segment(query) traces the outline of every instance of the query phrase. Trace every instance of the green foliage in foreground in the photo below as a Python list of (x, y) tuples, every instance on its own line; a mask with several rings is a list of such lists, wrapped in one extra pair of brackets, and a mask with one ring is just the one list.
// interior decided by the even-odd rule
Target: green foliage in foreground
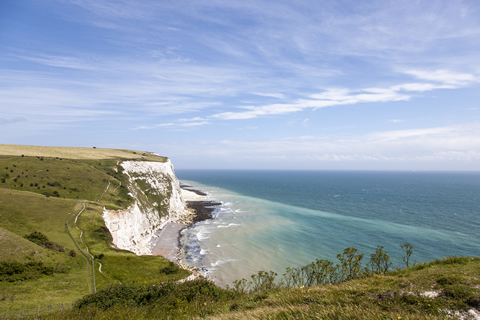
[(471, 309), (480, 309), (480, 258), (464, 257), (449, 257), (444, 259), (416, 265), (408, 268), (382, 273), (369, 273), (357, 278), (336, 283), (331, 283), (309, 286), (267, 289), (256, 293), (246, 293), (231, 289), (223, 289), (204, 279), (181, 283), (168, 282), (145, 286), (113, 286), (78, 300), (71, 310), (44, 315), (44, 319), (188, 319), (200, 317), (213, 319), (436, 319), (457, 318)]
[[(357, 249), (352, 247), (346, 248), (343, 253), (336, 256), (340, 263), (335, 264), (328, 260), (318, 260), (302, 267), (287, 268), (286, 272), (280, 280), (276, 282), (277, 273), (271, 271), (269, 272), (261, 271), (251, 276), (252, 280), (248, 281), (244, 279), (233, 281), (233, 289), (240, 292), (246, 292), (255, 293), (276, 288), (282, 288), (301, 287), (332, 283), (338, 283), (362, 277), (371, 274), (383, 274), (387, 273), (389, 268), (392, 264), (386, 251), (383, 250), (383, 246), (378, 246), (373, 254), (370, 255), (370, 259), (366, 267), (362, 268), (362, 261), (364, 254), (357, 253)], [(413, 249), (413, 246), (407, 243), (401, 246), (408, 246)]]

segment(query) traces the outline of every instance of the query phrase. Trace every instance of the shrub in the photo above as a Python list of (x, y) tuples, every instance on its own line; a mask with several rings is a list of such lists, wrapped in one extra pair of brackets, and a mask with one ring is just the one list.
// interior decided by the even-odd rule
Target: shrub
[(391, 260), (390, 262), (390, 257), (388, 256), (386, 251), (383, 251), (383, 246), (378, 246), (376, 249), (375, 253), (371, 254), (370, 256), (371, 258), (368, 264), (366, 264), (370, 266), (370, 270), (366, 270), (367, 272), (370, 271), (374, 273), (380, 274), (384, 274), (387, 273), (389, 268), (392, 264)]
[(270, 290), (276, 287), (275, 282), (275, 278), (277, 275), (275, 272), (271, 271), (268, 272), (264, 271), (259, 271), (258, 273), (251, 276), (253, 285), (251, 291), (255, 293)]
[(108, 242), (112, 242), (113, 240), (113, 238), (108, 228), (104, 226), (100, 226), (99, 228), (93, 231), (93, 234), (97, 237), (103, 240)]
[(48, 241), (48, 237), (40, 232), (35, 231), (30, 234), (23, 237), (30, 241), (36, 243), (36, 244)]
[(61, 245), (52, 241), (49, 241), (46, 235), (36, 231), (35, 231), (30, 234), (23, 237), (30, 241), (47, 249), (48, 249), (61, 252), (65, 252), (65, 248)]
[(53, 275), (54, 271), (54, 267), (45, 266), (43, 262), (39, 261), (33, 261), (22, 263), (15, 261), (0, 261), (0, 281), (4, 281), (13, 282), (26, 280), (33, 279), (37, 278), (42, 275)]
[(407, 268), (409, 267), (409, 260), (411, 256), (413, 253), (413, 246), (406, 242), (403, 244), (399, 246), (401, 247), (404, 254), (404, 255), (402, 258), (405, 263)]
[(73, 307), (77, 309), (98, 308), (106, 310), (117, 305), (136, 307), (156, 303), (154, 304), (165, 310), (173, 310), (180, 306), (189, 306), (193, 309), (195, 303), (199, 304), (214, 300), (217, 301), (223, 298), (230, 299), (233, 295), (228, 291), (216, 286), (212, 281), (201, 279), (177, 283), (173, 281), (169, 281), (158, 284), (146, 286), (137, 286), (115, 285), (86, 296), (76, 301)]
[(165, 267), (160, 269), (160, 273), (163, 274), (168, 275), (177, 273), (180, 270), (176, 264), (170, 261), (168, 265)]
[(350, 280), (360, 275), (361, 265), (361, 261), (363, 258), (364, 254), (355, 254), (358, 249), (351, 247), (344, 249), (343, 254), (338, 254), (337, 257), (341, 263), (340, 266), (340, 280)]

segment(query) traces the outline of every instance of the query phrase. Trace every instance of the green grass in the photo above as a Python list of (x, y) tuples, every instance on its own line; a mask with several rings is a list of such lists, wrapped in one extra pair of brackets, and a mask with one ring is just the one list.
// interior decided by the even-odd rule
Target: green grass
[[(105, 226), (102, 216), (104, 206), (109, 209), (123, 209), (133, 202), (128, 193), (128, 178), (118, 164), (118, 158), (96, 159), (89, 148), (86, 155), (77, 152), (87, 149), (70, 149), (15, 146), (24, 156), (5, 155), (5, 144), (0, 146), (0, 175), (0, 260), (22, 262), (39, 261), (57, 271), (52, 276), (42, 275), (33, 280), (12, 282), (0, 282), (0, 311), (5, 310), (18, 314), (23, 309), (31, 313), (39, 306), (43, 309), (47, 306), (65, 303), (69, 305), (86, 294), (93, 292), (92, 269), (90, 262), (81, 253), (70, 236), (65, 224), (68, 219), (71, 232), (82, 250), (88, 251), (95, 256), (95, 275), (97, 288), (102, 289), (114, 284), (150, 284), (171, 279), (179, 279), (189, 275), (188, 271), (176, 268), (173, 273), (166, 274), (163, 270), (169, 266), (169, 261), (161, 257), (139, 256), (127, 251), (115, 249), (111, 242), (111, 236)], [(22, 237), (35, 231), (40, 232), (53, 241), (65, 247), (65, 253), (43, 248)], [(146, 153), (124, 150), (114, 150), (110, 152), (117, 157), (120, 152), (124, 159), (134, 159), (146, 161), (166, 161), (166, 158)], [(84, 204), (85, 208), (76, 223), (84, 232), (80, 240), (80, 230), (76, 229), (74, 221)], [(67, 159), (59, 156), (76, 151), (76, 159)], [(30, 156), (26, 151), (33, 150), (40, 152), (38, 156)], [(73, 249), (77, 254), (74, 258), (68, 254)], [(111, 151), (103, 149), (103, 154), (107, 154)], [(103, 267), (99, 273), (100, 262)]]
[(142, 161), (150, 161), (165, 162), (168, 158), (155, 155), (155, 153), (130, 150), (107, 149), (99, 148), (60, 147), (33, 146), (0, 144), (0, 155), (19, 156), (47, 157), (54, 158), (79, 159), (118, 159)]
[[(451, 257), (418, 265), (406, 269), (389, 272), (383, 275), (371, 274), (356, 279), (334, 284), (317, 285), (309, 287), (274, 289), (249, 294), (218, 288), (204, 279), (182, 284), (158, 284), (154, 286), (118, 286), (86, 297), (77, 303), (76, 307), (65, 312), (48, 315), (44, 319), (190, 319), (194, 318), (223, 319), (444, 319), (459, 318), (454, 316), (455, 311), (465, 314), (469, 309), (480, 308), (480, 258), (462, 257), (464, 258)], [(429, 292), (436, 292), (436, 297), (425, 296)]]
[(39, 231), (46, 235), (49, 239), (58, 243), (69, 249), (73, 249), (75, 247), (66, 229), (65, 224), (73, 207), (77, 200), (50, 197), (46, 197), (42, 195), (30, 192), (24, 192), (16, 190), (0, 189), (0, 226), (8, 230), (13, 233), (22, 237), (35, 231)]
[[(178, 280), (189, 275), (188, 271), (179, 268), (176, 273), (168, 275), (163, 274), (159, 271), (165, 267), (170, 263), (166, 259), (156, 256), (137, 256), (130, 252), (122, 250), (112, 250), (110, 234), (105, 231), (105, 226), (101, 215), (102, 211), (102, 207), (96, 203), (86, 203), (85, 209), (77, 222), (78, 227), (84, 232), (85, 243), (92, 255), (96, 257), (96, 261), (102, 264), (102, 274), (98, 270), (99, 265), (95, 268), (96, 272), (97, 288), (104, 288), (111, 284), (149, 284), (170, 279)], [(80, 232), (71, 228), (73, 233), (78, 237)], [(85, 250), (85, 246), (81, 247)], [(70, 220), (73, 221), (74, 217)]]
[[(121, 174), (116, 173), (113, 168), (116, 167), (117, 160), (77, 160), (40, 157), (18, 157), (0, 156), (0, 188), (9, 188), (13, 190), (32, 192), (46, 196), (70, 199), (85, 199), (94, 201), (100, 198), (103, 204), (114, 209), (124, 208), (132, 202), (125, 189), (125, 177)], [(123, 179), (123, 187), (120, 185)], [(108, 185), (108, 191), (104, 193)]]
[(0, 261), (5, 261), (12, 260), (21, 262), (25, 262), (29, 261), (31, 256), (35, 255), (37, 261), (47, 262), (51, 260), (50, 257), (47, 257), (47, 249), (45, 249), (1, 227), (0, 228), (0, 241), (2, 246), (2, 250), (0, 250)]

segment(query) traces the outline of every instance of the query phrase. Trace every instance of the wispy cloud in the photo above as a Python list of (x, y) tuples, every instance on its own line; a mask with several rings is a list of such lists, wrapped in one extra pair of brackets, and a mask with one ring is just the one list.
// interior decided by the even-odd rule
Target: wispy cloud
[(91, 63), (85, 63), (85, 61), (77, 57), (67, 56), (63, 56), (41, 55), (43, 54), (35, 56), (18, 56), (19, 59), (21, 59), (41, 64), (54, 67), (66, 68), (84, 70), (98, 70), (98, 67)]
[(336, 88), (328, 89), (321, 93), (311, 95), (307, 98), (299, 99), (291, 103), (279, 103), (260, 106), (244, 106), (239, 107), (248, 111), (228, 112), (219, 113), (212, 116), (214, 118), (229, 120), (250, 119), (262, 116), (283, 114), (297, 112), (307, 109), (315, 109), (344, 105), (349, 105), (363, 103), (380, 103), (402, 101), (410, 100), (412, 97), (411, 93), (428, 91), (440, 89), (452, 89), (466, 86), (479, 81), (479, 78), (471, 74), (460, 74), (443, 70), (433, 72), (415, 71), (407, 72), (418, 78), (437, 82), (439, 83), (408, 83), (382, 88), (368, 88), (357, 90), (352, 90), (344, 88)]
[(0, 125), (11, 124), (11, 123), (22, 122), (26, 121), (28, 120), (23, 117), (15, 117), (11, 118), (0, 118)]
[(148, 130), (160, 128), (165, 127), (195, 127), (210, 124), (210, 122), (206, 121), (203, 121), (199, 122), (193, 122), (173, 123), (175, 122), (157, 124), (149, 126), (140, 126), (129, 129), (135, 131), (138, 130)]
[(447, 86), (451, 84), (452, 88), (465, 86), (475, 82), (479, 82), (479, 77), (471, 74), (461, 73), (457, 73), (446, 70), (425, 71), (421, 70), (408, 70), (404, 72), (413, 76), (421, 80), (432, 81), (439, 82)]
[[(315, 163), (336, 162), (353, 162), (357, 161), (375, 163), (412, 162), (438, 162), (459, 161), (477, 163), (480, 159), (480, 123), (431, 128), (375, 132), (365, 135), (339, 138), (329, 137), (305, 137), (270, 140), (224, 140), (218, 143), (203, 144), (198, 156), (208, 158), (215, 156), (229, 157), (233, 156), (241, 161), (245, 160), (263, 162), (267, 159), (281, 159), (284, 165), (301, 162), (308, 163), (310, 167), (315, 167)], [(187, 144), (184, 150), (190, 150)], [(477, 164), (476, 169), (480, 169)]]
[[(145, 141), (152, 138), (151, 130), (196, 133), (188, 138), (198, 144), (214, 136), (217, 140), (201, 149), (227, 159), (247, 157), (258, 160), (258, 156), (285, 161), (336, 161), (413, 158), (475, 156), (478, 146), (467, 147), (468, 140), (479, 138), (472, 128), (464, 132), (459, 129), (462, 123), (477, 120), (475, 110), (480, 77), (480, 21), (480, 6), (473, 0), (439, 0), (305, 1), (297, 2), (252, 0), (206, 1), (183, 0), (179, 2), (127, 0), (44, 0), (41, 5), (35, 1), (24, 4), (22, 15), (7, 15), (6, 24), (10, 31), (9, 36), (1, 39), (0, 66), (0, 108), (4, 124), (13, 119), (28, 118), (29, 135), (35, 140), (35, 132), (58, 132), (47, 137), (59, 140), (73, 134), (64, 127), (79, 126), (87, 133), (96, 131), (100, 122), (105, 130), (117, 130), (108, 139)], [(188, 134), (172, 134), (167, 138), (181, 150)], [(395, 131), (382, 131), (390, 123), (395, 123)], [(281, 139), (287, 131), (289, 135), (303, 138)], [(30, 27), (18, 29), (17, 24), (23, 22)], [(214, 131), (229, 126), (240, 129)], [(28, 17), (33, 16), (39, 20), (32, 24)], [(422, 128), (444, 128), (440, 129), (412, 129), (412, 125)], [(445, 125), (459, 122), (459, 127)], [(9, 16), (26, 19), (20, 22)]]

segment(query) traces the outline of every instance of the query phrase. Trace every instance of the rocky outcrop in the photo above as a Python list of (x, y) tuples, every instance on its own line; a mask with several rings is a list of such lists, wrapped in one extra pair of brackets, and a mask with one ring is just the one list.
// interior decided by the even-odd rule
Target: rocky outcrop
[(114, 244), (119, 248), (131, 251), (139, 255), (152, 254), (149, 243), (156, 230), (162, 227), (169, 222), (178, 222), (189, 213), (182, 198), (179, 182), (174, 173), (173, 166), (169, 160), (165, 162), (131, 161), (125, 161), (120, 164), (123, 169), (123, 173), (127, 175), (129, 180), (128, 189), (134, 200), (133, 204), (124, 210), (104, 210), (103, 216), (105, 224), (112, 234)]

